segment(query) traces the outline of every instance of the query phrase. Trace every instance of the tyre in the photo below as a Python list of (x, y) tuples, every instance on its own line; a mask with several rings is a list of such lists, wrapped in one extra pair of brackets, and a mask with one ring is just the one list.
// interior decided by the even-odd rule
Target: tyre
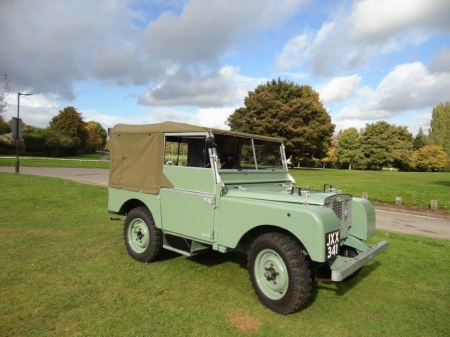
[(152, 262), (158, 255), (162, 248), (162, 234), (160, 230), (156, 228), (154, 220), (149, 210), (144, 207), (138, 207), (131, 210), (127, 215), (124, 224), (124, 237), (126, 248), (130, 256), (141, 262)]
[(309, 302), (312, 292), (312, 285), (311, 274), (308, 261), (299, 244), (291, 237), (287, 235), (279, 233), (267, 233), (256, 238), (251, 247), (248, 258), (248, 265), (250, 276), (256, 295), (263, 304), (270, 309), (280, 314), (288, 314), (296, 312), (304, 308)]

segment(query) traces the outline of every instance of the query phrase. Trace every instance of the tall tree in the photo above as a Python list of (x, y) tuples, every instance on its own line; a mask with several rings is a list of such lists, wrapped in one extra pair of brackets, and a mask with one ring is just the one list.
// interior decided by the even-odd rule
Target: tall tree
[(359, 161), (363, 159), (362, 157), (361, 144), (361, 139), (360, 134), (356, 128), (352, 127), (341, 132), (340, 131), (336, 148), (336, 153), (338, 157), (338, 161), (342, 164), (348, 165), (348, 169), (351, 170), (354, 165)]
[(393, 157), (393, 165), (401, 170), (405, 171), (410, 169), (412, 164), (411, 156), (413, 149), (413, 136), (408, 130), (407, 126), (401, 126), (391, 125), (390, 130), (393, 140), (391, 149)]
[(50, 129), (60, 136), (61, 146), (69, 153), (73, 153), (83, 151), (87, 149), (88, 132), (86, 128), (86, 123), (83, 121), (82, 114), (77, 111), (74, 107), (67, 107), (62, 110), (60, 110), (58, 115), (53, 117), (50, 123)]
[(416, 151), (412, 155), (414, 168), (419, 171), (438, 171), (443, 169), (447, 165), (449, 160), (447, 155), (440, 146), (434, 145), (427, 145)]
[(415, 137), (413, 141), (413, 149), (416, 150), (417, 150), (427, 145), (427, 138), (424, 134), (422, 127), (420, 127), (418, 133)]
[(296, 84), (290, 81), (277, 79), (270, 81), (257, 87), (254, 91), (249, 92), (244, 101), (245, 107), (238, 108), (228, 119), (227, 123), (232, 130), (282, 138), (284, 140), (288, 157), (292, 155), (295, 159), (306, 158), (310, 159), (315, 158), (320, 159), (326, 156), (335, 127), (331, 122), (330, 116), (323, 106), (319, 98), (319, 94), (309, 86)]
[(450, 102), (447, 101), (446, 103), (440, 102), (437, 106), (433, 108), (432, 115), (432, 120), (431, 120), (429, 136), (435, 145), (441, 146), (446, 153), (450, 156)]
[(407, 129), (407, 127), (392, 125), (384, 121), (380, 121), (375, 123), (366, 125), (366, 127), (362, 133), (361, 144), (361, 148), (365, 158), (368, 169), (381, 169), (385, 166), (389, 166), (394, 164), (402, 169), (409, 167), (412, 149), (412, 135)]

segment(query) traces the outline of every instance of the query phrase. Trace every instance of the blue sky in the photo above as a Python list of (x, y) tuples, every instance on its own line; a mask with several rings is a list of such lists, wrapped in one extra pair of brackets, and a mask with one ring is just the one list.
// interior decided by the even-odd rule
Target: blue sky
[(75, 106), (86, 121), (95, 120), (107, 128), (119, 123), (142, 124), (170, 120), (227, 129), (225, 121), (235, 109), (242, 106), (247, 92), (270, 80), (279, 78), (311, 86), (318, 92), (338, 131), (351, 127), (363, 128), (367, 123), (385, 120), (392, 124), (408, 126), (414, 136), (422, 126), (427, 133), (433, 106), (450, 98), (450, 0), (365, 0), (361, 1), (265, 0), (140, 0), (89, 0), (67, 1), (27, 0), (2, 0), (0, 4), (0, 72), (7, 74), (12, 88), (5, 117), (7, 121), (17, 113), (17, 92), (31, 92), (33, 96), (21, 97), (20, 114), (26, 124), (43, 127), (65, 106)]

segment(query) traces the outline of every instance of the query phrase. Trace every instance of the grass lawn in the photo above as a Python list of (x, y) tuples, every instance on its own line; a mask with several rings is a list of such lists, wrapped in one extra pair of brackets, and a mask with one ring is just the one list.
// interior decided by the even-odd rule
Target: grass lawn
[(361, 197), (363, 192), (367, 192), (369, 196), (369, 200), (383, 203), (394, 204), (397, 196), (403, 198), (403, 205), (409, 205), (425, 207), (429, 207), (431, 200), (438, 200), (438, 208), (445, 210), (450, 211), (450, 172), (439, 172), (437, 173), (425, 172), (372, 171), (320, 169), (293, 169), (289, 171), (296, 181), (297, 185), (303, 187), (308, 186), (314, 189), (322, 189), (325, 183), (330, 184), (334, 187), (357, 197)]
[(162, 260), (149, 264), (138, 263), (128, 256), (123, 243), (121, 222), (110, 222), (107, 212), (107, 188), (51, 178), (0, 173), (2, 199), (0, 206), (0, 336), (34, 336), (57, 335), (80, 336), (240, 336), (449, 336), (450, 280), (450, 240), (433, 239), (378, 231), (374, 242), (386, 239), (391, 243), (388, 251), (366, 266), (356, 279), (344, 284), (318, 283), (313, 303), (303, 311), (289, 316), (278, 315), (265, 308), (254, 296), (246, 267), (246, 259), (242, 255), (213, 253), (192, 258), (188, 258), (167, 252)]

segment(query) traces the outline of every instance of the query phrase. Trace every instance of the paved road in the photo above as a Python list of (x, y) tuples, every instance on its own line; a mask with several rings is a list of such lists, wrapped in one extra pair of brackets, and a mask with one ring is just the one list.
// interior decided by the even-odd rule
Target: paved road
[[(377, 220), (377, 228), (395, 232), (426, 236), (440, 238), (450, 239), (450, 220), (432, 218), (398, 213), (376, 210)], [(54, 177), (86, 183), (107, 186), (108, 180), (108, 169), (65, 168), (30, 167), (20, 167), (20, 174), (28, 174)], [(0, 172), (7, 172), (14, 173), (14, 167), (0, 167)]]

